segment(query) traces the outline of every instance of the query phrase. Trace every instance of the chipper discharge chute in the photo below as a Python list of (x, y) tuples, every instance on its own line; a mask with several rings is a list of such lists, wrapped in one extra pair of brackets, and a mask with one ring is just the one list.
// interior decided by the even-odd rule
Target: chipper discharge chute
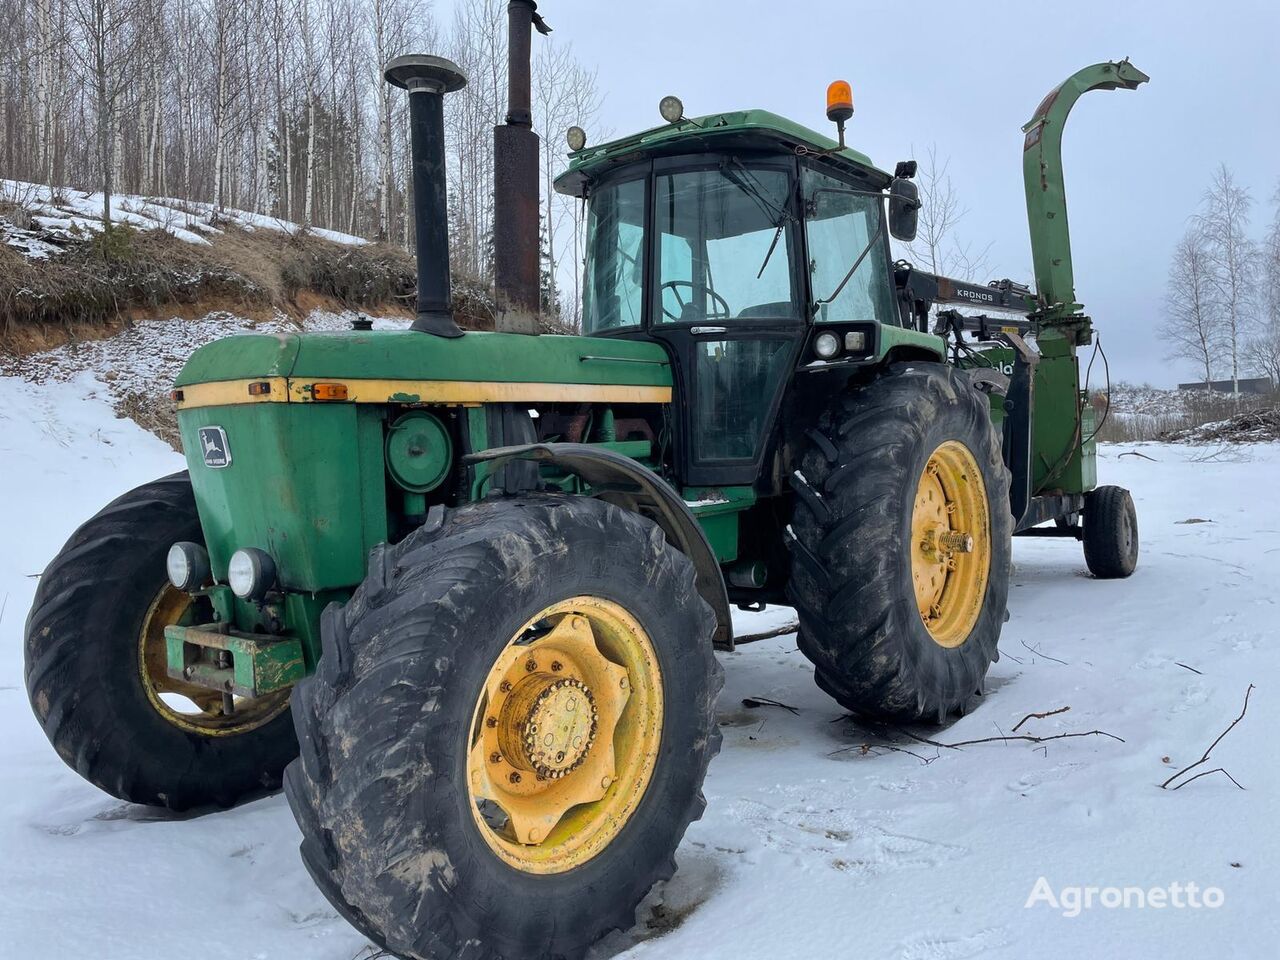
[[(1138, 544), (1128, 494), (1095, 486), (1091, 410), (1080, 394), (1075, 352), (1091, 335), (1072, 288), (1057, 146), (1067, 111), (1081, 91), (1144, 81), (1128, 63), (1101, 64), (1079, 73), (1043, 102), (1027, 132), (1028, 195), (1037, 288), (967, 286), (894, 265), (888, 239), (912, 237), (919, 204), (910, 163), (889, 174), (842, 141), (853, 98), (838, 86), (832, 107), (840, 141), (755, 109), (687, 119), (677, 98), (662, 101), (663, 126), (597, 147), (572, 130), (573, 154), (556, 188), (587, 202), (583, 336), (537, 335), (536, 182), (527, 90), (529, 31), (542, 25), (531, 0), (511, 2), (512, 110), (497, 136), (500, 189), (512, 194), (496, 233), (503, 331), (465, 334), (453, 324), (449, 285), (443, 113), (464, 75), (439, 57), (400, 57), (385, 72), (409, 97), (420, 271), (418, 316), (410, 330), (236, 336), (198, 349), (173, 391), (189, 470), (128, 492), (79, 529), (42, 577), (27, 627), (27, 684), (36, 714), (60, 755), (90, 781), (122, 799), (177, 808), (229, 803), (284, 781), (309, 871), (336, 909), (376, 943), (409, 957), (579, 957), (608, 930), (630, 926), (644, 893), (673, 872), (676, 845), (703, 808), (702, 778), (720, 743), (714, 712), (721, 676), (713, 648), (733, 646), (730, 606), (794, 605), (819, 684), (850, 710), (891, 721), (937, 721), (967, 707), (982, 687), (1006, 614), (1011, 535), (1045, 530), (1083, 536), (1091, 570), (1103, 577), (1130, 573)], [(1017, 320), (964, 319), (929, 307), (972, 301), (1014, 308)]]

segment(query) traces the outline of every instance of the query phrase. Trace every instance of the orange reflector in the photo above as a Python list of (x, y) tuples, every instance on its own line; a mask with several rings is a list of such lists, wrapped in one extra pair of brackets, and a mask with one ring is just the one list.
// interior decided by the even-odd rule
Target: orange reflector
[(179, 389), (175, 389), (170, 392), (171, 401), (176, 402), (181, 402), (184, 398), (184, 392)]
[(854, 107), (851, 86), (847, 81), (837, 80), (829, 85), (827, 91), (827, 118), (833, 122), (842, 123), (853, 117)]
[(344, 401), (348, 399), (348, 388), (346, 384), (340, 383), (314, 383), (312, 387), (312, 399), (318, 401)]
[(253, 382), (248, 385), (248, 393), (252, 396), (259, 396), (268, 395), (271, 390), (271, 386), (270, 382), (264, 381)]

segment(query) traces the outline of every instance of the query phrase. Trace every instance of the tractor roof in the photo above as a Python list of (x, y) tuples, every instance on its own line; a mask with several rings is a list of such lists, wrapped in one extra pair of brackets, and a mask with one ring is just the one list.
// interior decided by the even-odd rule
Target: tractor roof
[(829, 152), (828, 161), (865, 175), (869, 171), (888, 184), (889, 174), (876, 169), (867, 155), (851, 148), (838, 149), (836, 141), (774, 113), (761, 110), (744, 110), (714, 114), (663, 125), (626, 137), (570, 153), (570, 167), (554, 182), (558, 193), (582, 196), (586, 183), (615, 166), (648, 156), (733, 148), (778, 149), (794, 150), (799, 147), (815, 152)]

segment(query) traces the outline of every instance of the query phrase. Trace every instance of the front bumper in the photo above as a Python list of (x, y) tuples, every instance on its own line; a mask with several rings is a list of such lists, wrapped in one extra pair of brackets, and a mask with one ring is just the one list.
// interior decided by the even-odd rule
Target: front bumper
[(169, 626), (165, 628), (167, 672), (170, 677), (213, 690), (242, 697), (255, 697), (285, 689), (302, 679), (307, 674), (301, 641), (291, 637), (241, 632), (220, 623), (194, 626)]

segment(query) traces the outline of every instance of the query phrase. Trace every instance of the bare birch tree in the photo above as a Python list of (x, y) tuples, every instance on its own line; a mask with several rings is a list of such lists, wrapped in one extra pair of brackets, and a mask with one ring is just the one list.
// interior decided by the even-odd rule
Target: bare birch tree
[(127, 70), (136, 46), (137, 30), (132, 20), (133, 6), (128, 0), (72, 0), (71, 15), (80, 35), (80, 43), (74, 46), (83, 71), (93, 92), (99, 172), (103, 201), (103, 222), (111, 224), (111, 199), (117, 177), (117, 160), (116, 147), (119, 128), (118, 105), (128, 83)]
[(1220, 309), (1224, 344), (1229, 353), (1233, 393), (1237, 394), (1242, 350), (1251, 330), (1254, 318), (1253, 303), (1257, 293), (1254, 283), (1257, 263), (1256, 248), (1248, 233), (1252, 200), (1248, 191), (1237, 184), (1230, 170), (1223, 163), (1216, 172), (1204, 198), (1205, 212), (1196, 216), (1196, 224), (1204, 239), (1204, 247), (1213, 296)]
[(1171, 347), (1171, 357), (1188, 360), (1198, 368), (1206, 390), (1211, 389), (1214, 367), (1223, 339), (1222, 316), (1216, 299), (1210, 259), (1205, 236), (1194, 226), (1178, 242), (1170, 269), (1165, 301), (1166, 311), (1162, 334)]
[(987, 269), (987, 261), (990, 244), (980, 248), (962, 241), (957, 233), (957, 227), (969, 211), (961, 204), (958, 193), (949, 174), (949, 158), (939, 156), (935, 145), (930, 145), (923, 160), (919, 164), (916, 180), (922, 205), (919, 212), (917, 238), (903, 247), (913, 262), (935, 274), (970, 280), (980, 280)]
[[(566, 251), (573, 249), (572, 231), (576, 229), (574, 199), (556, 194), (553, 181), (566, 165), (565, 132), (570, 125), (592, 128), (601, 109), (601, 97), (597, 86), (596, 71), (587, 69), (576, 60), (569, 45), (548, 39), (541, 44), (533, 64), (533, 110), (535, 126), (540, 138), (540, 167), (542, 214), (545, 241), (544, 250), (549, 289), (548, 296), (570, 325), (576, 325), (576, 294), (573, 304), (563, 304), (560, 289), (562, 266)], [(571, 259), (570, 265), (576, 278), (577, 268)]]

